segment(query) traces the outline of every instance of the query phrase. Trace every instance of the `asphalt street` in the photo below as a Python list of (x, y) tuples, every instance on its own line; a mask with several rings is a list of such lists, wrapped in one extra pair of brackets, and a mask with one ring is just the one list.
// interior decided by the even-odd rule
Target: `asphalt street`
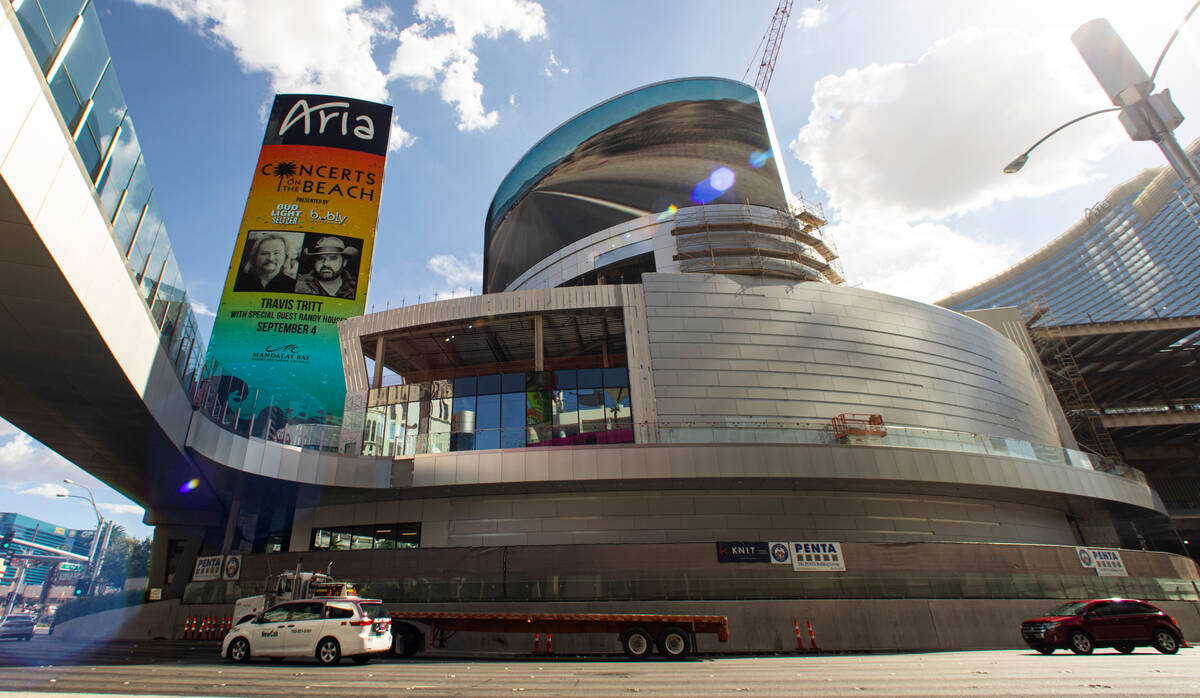
[(254, 696), (262, 695), (379, 696), (403, 695), (456, 696), (536, 695), (607, 696), (633, 694), (658, 696), (699, 695), (884, 695), (888, 696), (971, 695), (1200, 695), (1200, 650), (1188, 648), (1170, 657), (1145, 648), (1127, 656), (1101, 649), (1090, 657), (1060, 652), (1048, 657), (1026, 650), (884, 654), (777, 656), (709, 656), (674, 663), (657, 659), (635, 663), (622, 657), (442, 656), (379, 660), (361, 667), (348, 662), (330, 668), (299, 660), (234, 665), (219, 659), (215, 643), (119, 643), (89, 646), (40, 636), (29, 642), (0, 641), (0, 692), (53, 692), (63, 694)]

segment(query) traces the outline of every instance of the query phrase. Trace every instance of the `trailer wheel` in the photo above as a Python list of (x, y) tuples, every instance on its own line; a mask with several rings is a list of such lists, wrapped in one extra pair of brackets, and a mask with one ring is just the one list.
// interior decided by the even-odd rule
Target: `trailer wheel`
[(640, 627), (633, 627), (625, 631), (621, 638), (622, 649), (628, 658), (636, 660), (642, 660), (648, 658), (652, 652), (654, 647), (651, 635), (644, 629)]
[(392, 652), (394, 656), (407, 657), (413, 656), (423, 648), (424, 642), (424, 637), (420, 630), (410, 624), (393, 622), (392, 628), (393, 638)]
[(691, 649), (687, 632), (681, 628), (673, 626), (665, 629), (660, 633), (656, 643), (659, 654), (668, 659), (675, 660), (685, 659), (690, 653)]

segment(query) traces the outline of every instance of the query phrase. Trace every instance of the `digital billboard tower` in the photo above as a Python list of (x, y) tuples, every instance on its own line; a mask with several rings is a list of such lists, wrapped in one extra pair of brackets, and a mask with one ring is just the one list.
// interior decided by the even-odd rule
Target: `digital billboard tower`
[(340, 424), (345, 392), (336, 322), (364, 312), (385, 164), (392, 107), (344, 97), (288, 93), (275, 98), (231, 260), (209, 347), (207, 369), (209, 392), (225, 403), (224, 420), (259, 437), (276, 438), (282, 429), (305, 425)]

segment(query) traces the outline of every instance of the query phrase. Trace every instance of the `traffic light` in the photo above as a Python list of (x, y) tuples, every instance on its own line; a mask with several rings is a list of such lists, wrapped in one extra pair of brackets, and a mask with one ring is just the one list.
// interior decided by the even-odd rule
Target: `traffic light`
[(10, 562), (13, 556), (17, 552), (14, 543), (15, 534), (11, 529), (0, 538), (0, 554), (6, 563)]
[(75, 584), (73, 596), (76, 597), (80, 597), (87, 596), (90, 589), (90, 580), (86, 579), (80, 579)]

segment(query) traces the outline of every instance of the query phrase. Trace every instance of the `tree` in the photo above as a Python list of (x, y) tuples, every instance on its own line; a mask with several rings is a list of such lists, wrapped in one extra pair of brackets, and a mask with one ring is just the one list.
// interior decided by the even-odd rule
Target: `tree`
[(279, 179), (279, 183), (277, 187), (278, 192), (281, 188), (282, 184), (285, 179), (295, 176), (297, 169), (296, 164), (291, 162), (282, 162), (275, 165), (273, 169), (273, 174)]
[(142, 539), (134, 539), (127, 536), (123, 527), (114, 526), (100, 572), (99, 579), (103, 584), (123, 589), (126, 579), (146, 576), (148, 567), (151, 542), (150, 538)]

